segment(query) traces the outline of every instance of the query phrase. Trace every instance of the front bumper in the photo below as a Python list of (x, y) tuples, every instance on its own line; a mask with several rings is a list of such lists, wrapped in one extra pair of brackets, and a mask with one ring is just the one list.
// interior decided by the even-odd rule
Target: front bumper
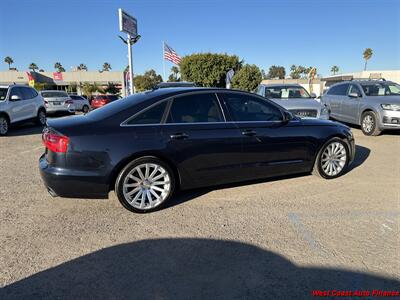
[(39, 168), (40, 174), (48, 191), (49, 191), (52, 196), (56, 196), (74, 198), (107, 198), (109, 190), (108, 178), (102, 175), (92, 171), (70, 170), (71, 169), (56, 168), (49, 165), (44, 154), (39, 158)]
[(386, 110), (382, 110), (382, 116), (381, 120), (380, 129), (400, 129), (400, 111), (394, 111)]

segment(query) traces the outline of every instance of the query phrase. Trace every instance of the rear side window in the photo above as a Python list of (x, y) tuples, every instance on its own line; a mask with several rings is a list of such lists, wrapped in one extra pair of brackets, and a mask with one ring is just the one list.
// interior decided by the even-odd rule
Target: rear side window
[(276, 107), (272, 104), (268, 102), (252, 96), (239, 94), (224, 94), (225, 102), (234, 121), (241, 122), (266, 121), (281, 121), (283, 118), (281, 111)]
[(167, 101), (163, 101), (163, 102), (156, 105), (140, 113), (133, 118), (129, 120), (126, 124), (132, 125), (143, 124), (157, 124), (161, 123), (162, 118), (164, 114), (166, 106), (167, 106)]
[(330, 95), (347, 95), (347, 91), (349, 86), (349, 84), (341, 84), (339, 85), (333, 86), (328, 90), (327, 94)]
[(24, 96), (24, 99), (32, 99), (39, 95), (38, 94), (34, 89), (27, 87), (22, 87), (21, 89)]
[(68, 97), (67, 93), (66, 92), (58, 91), (52, 91), (50, 92), (43, 92), (41, 93), (42, 97), (47, 98), (51, 98), (64, 97)]
[(6, 96), (7, 96), (8, 88), (0, 88), (0, 101), (1, 101), (5, 100)]
[(215, 94), (205, 94), (194, 94), (186, 96), (179, 97), (174, 99), (168, 116), (167, 123), (197, 123), (220, 122), (224, 122), (222, 115), (218, 102), (216, 98)]

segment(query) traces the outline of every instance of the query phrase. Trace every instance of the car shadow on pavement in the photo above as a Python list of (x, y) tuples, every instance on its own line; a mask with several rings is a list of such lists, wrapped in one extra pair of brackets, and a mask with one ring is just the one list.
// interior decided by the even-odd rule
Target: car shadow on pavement
[(10, 136), (23, 136), (40, 134), (43, 130), (43, 126), (39, 126), (35, 124), (31, 123), (25, 123), (23, 124), (13, 125), (5, 137)]
[(355, 155), (354, 160), (349, 166), (347, 170), (347, 173), (360, 166), (367, 160), (370, 154), (370, 149), (363, 146), (357, 145), (355, 147)]
[(239, 242), (208, 239), (178, 238), (176, 239), (163, 239), (145, 240), (114, 246), (97, 251), (38, 273), (4, 287), (0, 292), (0, 299), (311, 299), (313, 290), (335, 290), (346, 291), (399, 290), (400, 281), (371, 274), (339, 269), (316, 267), (302, 267), (297, 265), (280, 255), (249, 244)]

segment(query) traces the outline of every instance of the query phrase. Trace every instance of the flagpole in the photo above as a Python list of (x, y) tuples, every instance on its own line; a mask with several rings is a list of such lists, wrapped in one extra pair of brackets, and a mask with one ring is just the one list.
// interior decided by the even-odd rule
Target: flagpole
[(165, 82), (166, 80), (166, 76), (165, 65), (164, 50), (165, 46), (164, 48), (164, 40), (162, 43), (162, 53), (163, 69), (163, 78)]

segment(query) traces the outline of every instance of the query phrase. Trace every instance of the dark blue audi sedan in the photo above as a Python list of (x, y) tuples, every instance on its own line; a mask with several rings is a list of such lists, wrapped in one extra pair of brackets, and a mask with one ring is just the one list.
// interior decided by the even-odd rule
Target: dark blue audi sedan
[(150, 212), (163, 206), (171, 197), (176, 189), (187, 189), (299, 173), (312, 172), (326, 179), (331, 179), (342, 175), (354, 157), (355, 148), (353, 136), (349, 128), (336, 122), (314, 119), (300, 119), (275, 103), (260, 96), (240, 91), (205, 88), (167, 88), (133, 95), (116, 101), (85, 115), (49, 120), (42, 136), (46, 149), (39, 162), (41, 175), (51, 195), (65, 197), (96, 198), (106, 198), (110, 190), (114, 190), (123, 206), (134, 212)]

